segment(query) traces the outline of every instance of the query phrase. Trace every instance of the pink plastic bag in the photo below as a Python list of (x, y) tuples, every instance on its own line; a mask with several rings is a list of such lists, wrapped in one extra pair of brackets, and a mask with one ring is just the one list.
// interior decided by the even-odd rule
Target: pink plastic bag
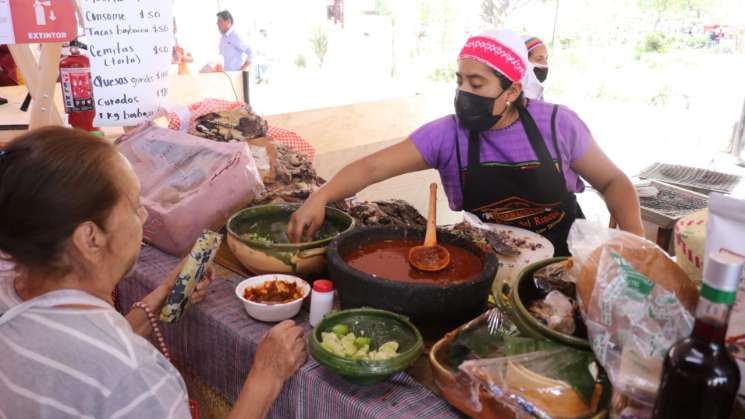
[(117, 140), (119, 150), (131, 163), (141, 183), (141, 200), (150, 214), (143, 230), (145, 241), (162, 250), (173, 255), (184, 255), (204, 229), (220, 229), (233, 213), (249, 204), (264, 189), (259, 173), (249, 149), (245, 143), (221, 143), (209, 141), (181, 132), (154, 126), (150, 124), (144, 124)]

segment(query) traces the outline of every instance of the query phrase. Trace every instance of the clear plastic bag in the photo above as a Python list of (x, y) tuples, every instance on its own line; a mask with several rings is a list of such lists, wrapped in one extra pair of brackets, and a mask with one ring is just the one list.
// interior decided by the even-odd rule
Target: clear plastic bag
[(516, 418), (542, 418), (565, 419), (586, 418), (596, 413), (603, 393), (603, 386), (598, 377), (598, 370), (591, 353), (563, 347), (550, 349), (513, 356), (466, 361), (459, 368), (471, 382), (468, 404), (476, 411), (481, 411), (480, 391), (485, 390), (498, 402), (511, 408)]
[(466, 360), (475, 359), (491, 358), (505, 355), (512, 341), (508, 338), (516, 337), (518, 330), (509, 316), (505, 314), (497, 308), (493, 308), (484, 316), (478, 318), (459, 330), (450, 343), (447, 349), (445, 363), (455, 370)]
[(665, 354), (676, 341), (691, 334), (694, 319), (691, 314), (698, 294), (695, 286), (681, 269), (654, 243), (629, 233), (578, 220), (572, 227), (569, 237), (569, 247), (574, 259), (574, 267), (572, 273), (576, 277), (578, 297), (592, 347), (598, 361), (607, 372), (614, 389), (644, 404), (652, 405), (655, 399)]

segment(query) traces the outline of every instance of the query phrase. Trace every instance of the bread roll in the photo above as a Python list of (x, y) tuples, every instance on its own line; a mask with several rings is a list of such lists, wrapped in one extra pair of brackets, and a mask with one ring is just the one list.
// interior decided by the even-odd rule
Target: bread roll
[(608, 251), (617, 253), (636, 270), (661, 287), (675, 294), (680, 302), (689, 312), (693, 313), (698, 299), (698, 291), (696, 285), (689, 278), (683, 270), (658, 247), (646, 239), (630, 234), (623, 234), (617, 236), (595, 249), (583, 265), (577, 278), (577, 293), (583, 308), (583, 312), (588, 313), (592, 316), (594, 310), (587, 310), (596, 280), (599, 263), (604, 251)]

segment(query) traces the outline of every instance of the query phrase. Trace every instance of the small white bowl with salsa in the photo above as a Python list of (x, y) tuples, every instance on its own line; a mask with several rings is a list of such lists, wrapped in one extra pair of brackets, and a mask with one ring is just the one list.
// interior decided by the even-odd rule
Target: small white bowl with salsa
[(236, 295), (243, 302), (246, 312), (255, 319), (266, 322), (277, 322), (292, 318), (298, 314), (301, 308), (303, 300), (309, 295), (311, 288), (309, 284), (299, 277), (283, 274), (266, 274), (245, 279), (236, 286)]

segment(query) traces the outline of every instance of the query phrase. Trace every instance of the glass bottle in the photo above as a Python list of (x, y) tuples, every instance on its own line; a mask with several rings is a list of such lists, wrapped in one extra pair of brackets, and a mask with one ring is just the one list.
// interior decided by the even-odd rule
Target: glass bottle
[(728, 254), (719, 252), (710, 255), (704, 266), (704, 281), (696, 309), (694, 329), (690, 337), (682, 339), (671, 347), (665, 358), (661, 382), (654, 409), (653, 417), (657, 419), (730, 419), (740, 381), (740, 374), (737, 364), (725, 346), (725, 338), (730, 310), (734, 302), (742, 271), (742, 259)]

